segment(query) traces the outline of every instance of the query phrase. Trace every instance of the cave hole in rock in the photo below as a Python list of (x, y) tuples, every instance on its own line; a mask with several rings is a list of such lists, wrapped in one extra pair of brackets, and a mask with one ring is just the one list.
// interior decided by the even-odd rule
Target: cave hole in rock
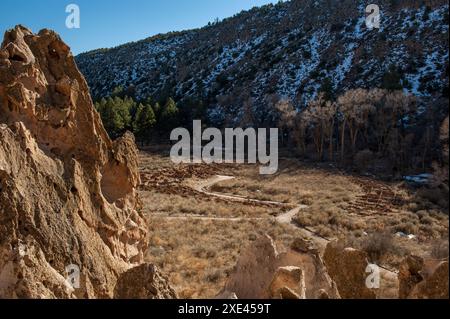
[(13, 61), (24, 62), (26, 61), (25, 58), (17, 54), (14, 54), (11, 58), (10, 56), (10, 60)]
[(122, 199), (133, 190), (133, 186), (131, 184), (128, 179), (128, 171), (127, 167), (123, 164), (114, 161), (109, 163), (102, 169), (101, 190), (103, 195), (109, 203), (114, 203), (119, 200)]

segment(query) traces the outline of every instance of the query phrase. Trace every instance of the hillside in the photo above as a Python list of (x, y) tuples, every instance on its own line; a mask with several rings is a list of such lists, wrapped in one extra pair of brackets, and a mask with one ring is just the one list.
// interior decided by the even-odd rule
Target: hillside
[(365, 1), (294, 0), (250, 10), (200, 29), (159, 35), (134, 43), (130, 43), (111, 49), (103, 49), (81, 54), (76, 59), (80, 69), (87, 79), (94, 97), (108, 96), (116, 86), (121, 86), (135, 93), (136, 98), (176, 96), (177, 100), (188, 97), (208, 102), (210, 119), (223, 119), (227, 113), (230, 119), (241, 121), (244, 112), (242, 106), (246, 102), (252, 106), (257, 122), (263, 121), (270, 112), (274, 98), (290, 98), (296, 107), (300, 108), (323, 88), (338, 93), (350, 88), (362, 87), (401, 86), (406, 90), (416, 95), (448, 94), (448, 1), (425, 1), (419, 6), (416, 1), (383, 1), (380, 6), (382, 12), (380, 29), (369, 31), (365, 24)]

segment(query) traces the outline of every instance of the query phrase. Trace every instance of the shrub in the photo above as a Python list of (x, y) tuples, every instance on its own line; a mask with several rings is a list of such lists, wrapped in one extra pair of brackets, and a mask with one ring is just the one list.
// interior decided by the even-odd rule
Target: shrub
[(444, 259), (449, 257), (449, 241), (447, 240), (439, 240), (441, 241), (437, 241), (433, 244), (431, 254), (432, 257), (438, 259)]
[(362, 246), (363, 250), (367, 253), (369, 257), (372, 262), (379, 261), (381, 257), (390, 252), (394, 252), (394, 246), (393, 239), (391, 234), (386, 232), (381, 233), (374, 233), (369, 236)]

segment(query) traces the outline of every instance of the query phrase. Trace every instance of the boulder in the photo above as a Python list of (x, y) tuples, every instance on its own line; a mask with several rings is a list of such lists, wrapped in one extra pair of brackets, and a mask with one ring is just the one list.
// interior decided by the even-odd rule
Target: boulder
[(131, 269), (121, 275), (118, 280), (115, 288), (114, 295), (115, 299), (177, 299), (177, 294), (171, 287), (168, 282), (168, 279), (161, 274), (157, 268), (157, 267), (151, 264), (143, 264)]
[[(225, 286), (224, 291), (233, 291), (239, 299), (258, 299), (275, 298), (314, 299), (319, 297), (319, 290), (324, 291), (331, 298), (340, 298), (335, 284), (328, 275), (322, 260), (318, 252), (313, 245), (303, 245), (301, 251), (290, 249), (280, 254), (273, 240), (267, 234), (260, 237), (253, 243), (244, 250), (239, 258), (235, 268), (229, 277)], [(298, 243), (292, 245), (298, 247)], [(308, 252), (308, 247), (312, 248)]]
[(284, 299), (306, 299), (306, 291), (304, 275), (302, 269), (298, 267), (291, 266), (287, 266), (278, 268), (269, 287), (269, 294), (270, 298), (275, 299), (279, 298)]
[(399, 298), (404, 299), (449, 299), (449, 269), (448, 260), (439, 261), (433, 260), (425, 260), (422, 258), (415, 256), (407, 256), (401, 263), (399, 269)]
[(276, 247), (271, 237), (266, 235), (259, 238), (241, 254), (236, 265), (232, 275), (229, 278), (225, 287), (225, 291), (234, 292), (239, 299), (265, 299), (267, 296), (267, 290), (278, 267), (278, 259), (279, 255)]
[(423, 277), (420, 273), (424, 265), (424, 261), (422, 258), (415, 256), (408, 256), (400, 263), (398, 276), (399, 282), (399, 298), (404, 299), (408, 298), (408, 297), (415, 286), (423, 280)]
[(372, 289), (367, 288), (366, 283), (366, 279), (368, 275), (366, 271), (368, 264), (368, 257), (365, 252), (351, 248), (346, 248), (336, 242), (330, 242), (327, 246), (323, 257), (327, 271), (333, 281), (335, 282), (340, 295), (344, 299), (376, 299), (376, 292)]

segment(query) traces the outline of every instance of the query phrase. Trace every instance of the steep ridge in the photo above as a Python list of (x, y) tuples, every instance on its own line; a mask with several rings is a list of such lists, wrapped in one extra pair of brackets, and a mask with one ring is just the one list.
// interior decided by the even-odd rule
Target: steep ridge
[(281, 98), (290, 99), (299, 110), (320, 91), (325, 90), (338, 94), (353, 88), (368, 88), (398, 85), (406, 91), (419, 96), (448, 95), (448, 0), (431, 1), (389, 0), (377, 1), (381, 11), (380, 29), (369, 30), (365, 23), (365, 7), (372, 2), (357, 0), (332, 1), (327, 0), (292, 0), (243, 12), (235, 16), (199, 29), (159, 35), (137, 42), (130, 43), (111, 49), (101, 49), (79, 55), (75, 60), (86, 77), (95, 98), (107, 96), (119, 85), (140, 100), (151, 96), (158, 99), (172, 96), (179, 100), (201, 101), (208, 106), (208, 115), (211, 121), (219, 123), (270, 122), (273, 118), (273, 105)]

